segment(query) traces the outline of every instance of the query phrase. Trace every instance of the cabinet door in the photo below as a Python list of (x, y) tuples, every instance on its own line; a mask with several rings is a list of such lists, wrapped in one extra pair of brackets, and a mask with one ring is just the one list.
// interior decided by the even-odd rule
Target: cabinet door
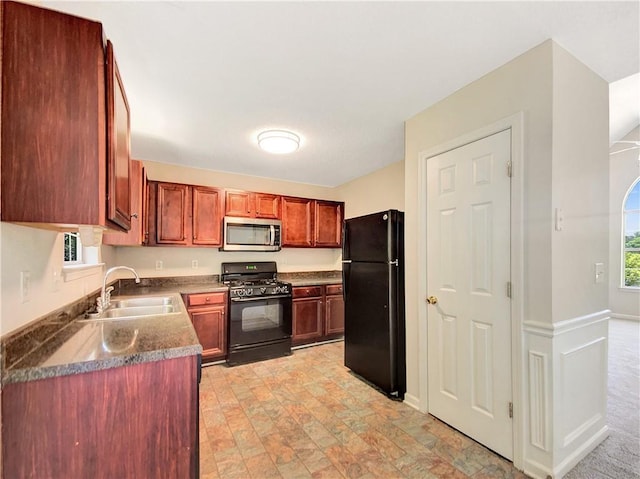
[(193, 237), (191, 242), (195, 245), (222, 246), (222, 191), (218, 189), (195, 186), (192, 189), (193, 214), (192, 225)]
[(343, 207), (342, 203), (323, 201), (317, 200), (315, 203), (315, 246), (326, 247), (332, 247), (336, 248), (341, 247), (342, 233)]
[(293, 299), (293, 307), (293, 331), (292, 340), (294, 344), (299, 344), (316, 340), (323, 336), (323, 309), (322, 298)]
[(2, 200), (0, 209), (3, 221), (43, 223), (105, 225), (106, 206), (106, 129), (105, 56), (101, 23), (18, 2), (0, 2), (2, 39), (2, 124), (0, 193)]
[(187, 185), (167, 183), (157, 183), (156, 234), (156, 242), (159, 244), (180, 244), (184, 245), (188, 244), (189, 197), (189, 188)]
[(255, 193), (255, 216), (258, 218), (279, 219), (281, 218), (280, 205), (280, 197), (275, 195), (260, 193)]
[(342, 295), (330, 295), (326, 297), (325, 333), (327, 336), (344, 334), (344, 303)]
[(130, 230), (126, 233), (105, 233), (103, 236), (103, 243), (110, 245), (139, 245), (143, 243), (145, 223), (145, 212), (143, 207), (146, 195), (144, 193), (145, 188), (144, 169), (141, 161), (131, 160), (131, 207), (132, 213)]
[[(2, 393), (3, 429), (2, 457), (4, 478), (88, 478), (97, 479), (126, 478), (198, 478), (198, 382), (199, 372), (198, 357), (194, 355), (26, 382), (3, 385)], [(111, 440), (115, 432), (118, 440)], [(152, 439), (153, 447), (147, 446)]]
[(211, 307), (190, 309), (189, 312), (195, 330), (203, 349), (203, 360), (211, 360), (225, 357), (227, 351), (226, 340), (226, 327), (225, 306), (215, 306)]
[(129, 230), (131, 226), (130, 173), (130, 139), (129, 135), (130, 125), (129, 107), (120, 75), (115, 59), (111, 42), (107, 41), (106, 65), (107, 69), (106, 81), (107, 97), (107, 219), (113, 222), (125, 230)]
[(312, 247), (314, 244), (313, 238), (314, 228), (313, 216), (314, 212), (313, 205), (314, 201), (309, 199), (290, 197), (282, 197), (282, 246)]
[(241, 191), (226, 191), (225, 196), (225, 213), (227, 216), (244, 217), (251, 217), (252, 213), (251, 196), (251, 192)]

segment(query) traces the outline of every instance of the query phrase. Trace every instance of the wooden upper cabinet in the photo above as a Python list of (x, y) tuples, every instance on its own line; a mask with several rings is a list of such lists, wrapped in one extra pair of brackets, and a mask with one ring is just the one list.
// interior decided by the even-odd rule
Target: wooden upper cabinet
[(186, 245), (189, 243), (188, 222), (190, 218), (190, 210), (189, 206), (190, 202), (188, 185), (168, 183), (157, 183), (157, 189), (156, 222), (157, 226), (156, 233), (156, 242), (159, 244), (175, 244)]
[(145, 208), (146, 190), (145, 186), (146, 180), (143, 163), (132, 159), (131, 164), (130, 193), (131, 201), (131, 226), (129, 231), (125, 233), (107, 233), (103, 235), (103, 243), (110, 245), (141, 245), (144, 241), (145, 223), (146, 213)]
[[(107, 205), (107, 72), (103, 30), (100, 23), (27, 4), (5, 1), (0, 3), (2, 11), (2, 61), (1, 150), (1, 217), (3, 221), (26, 222), (39, 226), (64, 225), (98, 225), (116, 229), (125, 229), (130, 210), (126, 203), (129, 198), (115, 196), (120, 216), (110, 220)], [(119, 80), (119, 91), (113, 96), (118, 130), (124, 132), (126, 118), (120, 116), (123, 105), (124, 91)], [(115, 165), (115, 177), (128, 180), (128, 166), (123, 161)], [(128, 133), (118, 139), (118, 152), (128, 151)], [(120, 186), (126, 196), (128, 186)]]
[(282, 240), (282, 246), (297, 247), (310, 247), (314, 246), (314, 200), (302, 198), (290, 197), (282, 197), (282, 219), (283, 225), (281, 238)]
[(193, 233), (191, 242), (195, 245), (220, 246), (222, 243), (222, 232), (223, 192), (219, 189), (197, 186), (192, 186), (192, 203), (193, 207), (192, 224)]
[(228, 216), (242, 217), (263, 218), (280, 219), (281, 215), (280, 208), (280, 196), (271, 194), (250, 192), (246, 191), (226, 190), (225, 213)]
[(108, 219), (127, 230), (131, 228), (130, 171), (130, 112), (128, 103), (114, 54), (112, 42), (107, 41), (106, 60), (107, 74), (106, 78), (107, 90), (107, 207)]
[(282, 246), (293, 247), (326, 247), (337, 248), (341, 247), (344, 203), (338, 202), (291, 197), (282, 197), (282, 219), (283, 225)]
[(322, 247), (340, 247), (342, 240), (343, 204), (335, 202), (316, 200), (315, 203), (315, 246)]
[(245, 217), (251, 217), (251, 192), (243, 191), (226, 191), (225, 210), (226, 216)]
[(152, 245), (205, 246), (218, 246), (222, 245), (223, 190), (209, 187), (149, 181), (147, 190), (148, 194), (148, 212), (145, 219), (147, 228), (145, 244)]

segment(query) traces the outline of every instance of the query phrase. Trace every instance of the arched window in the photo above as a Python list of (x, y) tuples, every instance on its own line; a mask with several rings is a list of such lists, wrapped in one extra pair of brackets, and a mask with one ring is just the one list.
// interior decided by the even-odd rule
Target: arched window
[(624, 202), (623, 219), (624, 249), (623, 247), (624, 277), (624, 286), (629, 287), (640, 287), (640, 178), (638, 178), (632, 186), (627, 194)]

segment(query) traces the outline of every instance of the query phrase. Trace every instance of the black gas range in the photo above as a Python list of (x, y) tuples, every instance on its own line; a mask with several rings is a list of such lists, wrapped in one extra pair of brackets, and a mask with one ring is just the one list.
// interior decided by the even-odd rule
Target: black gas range
[(222, 263), (221, 281), (229, 287), (229, 315), (228, 340), (229, 350), (227, 358), (227, 365), (235, 365), (292, 354), (291, 353), (292, 317), (292, 302), (291, 285), (277, 280), (277, 266), (275, 262), (240, 262), (236, 263)]

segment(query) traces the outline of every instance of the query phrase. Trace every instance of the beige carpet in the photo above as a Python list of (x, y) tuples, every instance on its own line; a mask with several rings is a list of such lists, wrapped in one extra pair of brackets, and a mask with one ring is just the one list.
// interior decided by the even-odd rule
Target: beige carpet
[(565, 479), (627, 479), (640, 478), (640, 323), (621, 320), (610, 320), (609, 331), (608, 415), (609, 437), (565, 476)]

